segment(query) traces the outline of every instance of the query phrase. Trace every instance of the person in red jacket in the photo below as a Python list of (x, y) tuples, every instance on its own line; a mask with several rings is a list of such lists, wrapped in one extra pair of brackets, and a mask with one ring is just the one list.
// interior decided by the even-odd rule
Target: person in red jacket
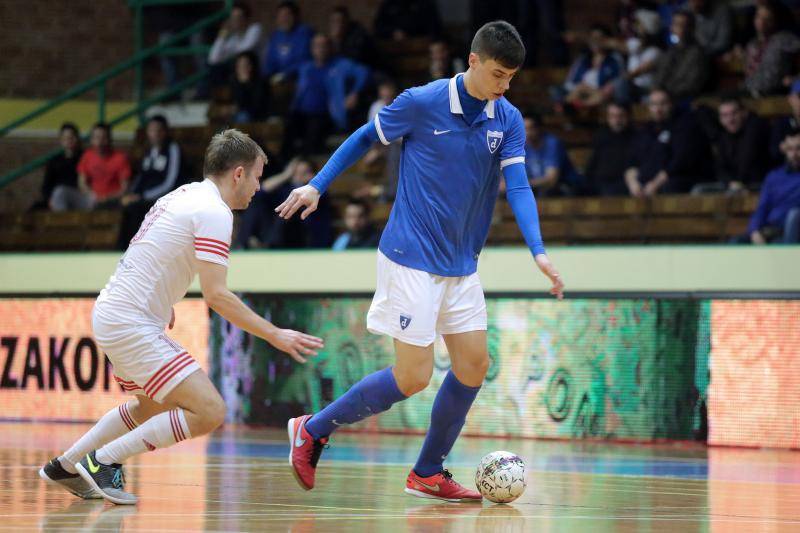
[(103, 123), (98, 123), (93, 127), (91, 135), (91, 147), (84, 152), (77, 166), (79, 187), (84, 194), (90, 199), (89, 204), (94, 207), (113, 207), (118, 205), (121, 197), (126, 190), (131, 176), (131, 167), (127, 156), (124, 152), (113, 147), (110, 126)]

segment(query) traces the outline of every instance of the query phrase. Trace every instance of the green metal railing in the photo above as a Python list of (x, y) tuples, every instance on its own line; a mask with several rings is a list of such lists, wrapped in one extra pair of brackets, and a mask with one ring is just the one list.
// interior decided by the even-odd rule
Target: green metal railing
[[(159, 55), (185, 55), (199, 52), (197, 47), (178, 47), (178, 43), (228, 17), (234, 0), (129, 0), (128, 4), (134, 11), (134, 30), (135, 54), (88, 81), (74, 86), (62, 94), (30, 112), (0, 128), (0, 137), (4, 137), (12, 131), (70, 100), (93, 90), (97, 91), (98, 121), (107, 122), (112, 126), (135, 116), (142, 120), (145, 112), (148, 108), (196, 84), (208, 75), (208, 70), (198, 72), (184, 79), (174, 86), (148, 98), (144, 98), (143, 73), (143, 65), (146, 60)], [(178, 32), (158, 45), (143, 50), (144, 31), (143, 8), (151, 6), (196, 3), (200, 1), (205, 2), (222, 2), (223, 6), (220, 11), (213, 13)], [(107, 120), (106, 113), (106, 86), (109, 80), (131, 69), (135, 69), (134, 91), (135, 105), (127, 111)], [(46, 164), (49, 160), (62, 152), (62, 148), (57, 148), (0, 177), (0, 189), (21, 177)]]

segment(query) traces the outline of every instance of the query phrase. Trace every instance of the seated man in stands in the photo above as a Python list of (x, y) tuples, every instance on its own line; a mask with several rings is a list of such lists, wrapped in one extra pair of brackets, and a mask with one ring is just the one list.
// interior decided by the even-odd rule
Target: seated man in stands
[(800, 132), (800, 80), (797, 80), (792, 83), (787, 99), (791, 111), (791, 115), (777, 118), (772, 125), (770, 135), (770, 154), (772, 162), (777, 166), (783, 159), (783, 155), (781, 151), (781, 144), (788, 134), (794, 132)]
[(716, 190), (738, 191), (748, 187), (753, 188), (759, 184), (770, 166), (768, 147), (768, 125), (754, 113), (748, 111), (737, 97), (724, 97), (718, 105), (719, 129), (715, 140), (717, 159), (716, 171), (717, 183)]
[(695, 42), (694, 33), (694, 16), (688, 11), (679, 11), (673, 15), (671, 25), (671, 47), (659, 57), (654, 73), (653, 85), (667, 91), (678, 100), (683, 100), (695, 97), (703, 90), (708, 79), (709, 69), (708, 59), (702, 48)]
[(344, 223), (346, 231), (337, 238), (333, 244), (332, 249), (335, 251), (340, 251), (348, 249), (367, 248), (377, 248), (380, 237), (380, 233), (375, 229), (370, 219), (371, 211), (369, 206), (365, 201), (357, 199), (351, 199), (346, 206), (344, 216)]
[(359, 102), (359, 94), (366, 86), (370, 73), (369, 68), (344, 57), (332, 56), (330, 40), (325, 34), (317, 34), (312, 40), (312, 61), (305, 62), (298, 68), (298, 79), (290, 114), (287, 120), (282, 156), (285, 161), (295, 152), (294, 144), (298, 139), (303, 141), (299, 153), (306, 154), (325, 152), (324, 139), (332, 130), (343, 131), (347, 128), (349, 121)]
[(209, 52), (208, 61), (210, 68), (211, 85), (216, 86), (225, 84), (228, 80), (232, 71), (233, 60), (241, 53), (249, 51), (255, 52), (262, 39), (262, 29), (261, 24), (251, 21), (251, 8), (243, 2), (235, 2), (228, 20), (221, 25), (219, 32)]
[(177, 188), (184, 180), (184, 171), (181, 150), (177, 143), (171, 139), (167, 119), (161, 115), (154, 115), (147, 121), (146, 134), (149, 146), (141, 162), (139, 170), (128, 191), (121, 199), (123, 214), (117, 246), (118, 250), (125, 250), (130, 240), (138, 230), (146, 214), (159, 198)]
[(698, 182), (707, 181), (713, 174), (712, 156), (709, 141), (690, 111), (674, 112), (671, 96), (663, 89), (655, 89), (650, 94), (648, 100), (648, 109), (650, 113), (650, 120), (637, 135), (632, 151), (631, 163), (625, 173), (625, 179), (630, 195), (639, 198), (653, 196), (657, 193), (687, 193)]
[(275, 83), (282, 81), (286, 76), (293, 75), (301, 64), (310, 59), (310, 46), (313, 30), (300, 20), (300, 9), (294, 1), (287, 0), (279, 3), (276, 12), (275, 24), (276, 28), (270, 37), (263, 55), (263, 61), (261, 71), (264, 77)]
[(630, 110), (627, 106), (617, 103), (610, 103), (606, 109), (606, 116), (607, 126), (599, 129), (595, 132), (592, 145), (592, 152), (585, 173), (587, 180), (587, 187), (590, 193), (605, 196), (624, 195), (628, 194), (624, 176), (632, 156), (631, 150), (634, 143), (635, 133), (630, 123)]
[(287, 220), (279, 218), (273, 209), (285, 200), (293, 189), (306, 184), (314, 177), (316, 170), (312, 162), (306, 158), (296, 157), (291, 160), (284, 170), (263, 180), (260, 191), (254, 196), (249, 207), (242, 215), (242, 220), (237, 242), (239, 246), (247, 248), (330, 248), (332, 241), (332, 223), (331, 210), (327, 195), (320, 200), (319, 208), (315, 215), (304, 220), (297, 216)]
[(333, 8), (328, 18), (328, 31), (331, 39), (335, 54), (352, 59), (352, 60), (372, 67), (376, 67), (377, 57), (377, 50), (372, 37), (362, 25), (351, 18), (348, 8), (342, 4)]
[(61, 211), (78, 209), (82, 210), (89, 209), (88, 197), (81, 193), (78, 187), (77, 165), (82, 155), (82, 149), (78, 129), (73, 123), (67, 122), (61, 126), (59, 139), (63, 152), (48, 161), (45, 172), (44, 181), (42, 187), (42, 202), (53, 211)]
[(575, 169), (571, 161), (562, 141), (554, 135), (543, 130), (542, 117), (536, 113), (529, 113), (524, 118), (524, 124), (526, 133), (525, 156), (525, 166), (529, 181), (537, 196), (543, 195), (572, 195), (581, 193), (583, 188), (583, 178)]
[(111, 127), (104, 123), (97, 123), (93, 128), (91, 134), (91, 147), (84, 152), (77, 166), (79, 188), (86, 198), (87, 208), (113, 208), (118, 207), (120, 199), (126, 190), (131, 176), (131, 167), (127, 156), (123, 151), (115, 149), (112, 144)]
[(751, 218), (747, 235), (738, 242), (751, 242), (755, 244), (764, 244), (768, 242), (800, 243), (800, 133), (792, 132), (782, 142), (781, 148), (786, 157), (786, 164), (770, 172), (767, 176), (762, 187), (758, 206)]

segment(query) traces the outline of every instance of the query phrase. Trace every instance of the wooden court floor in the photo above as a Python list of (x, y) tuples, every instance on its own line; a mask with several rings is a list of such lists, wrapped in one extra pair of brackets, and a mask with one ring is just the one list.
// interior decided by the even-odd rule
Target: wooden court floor
[(636, 531), (659, 532), (800, 531), (800, 452), (665, 446), (641, 446), (511, 440), (461, 439), (447, 462), (458, 479), (468, 483), (482, 454), (499, 448), (516, 452), (528, 463), (528, 487), (522, 498), (510, 505), (474, 504), (443, 504), (404, 495), (404, 480), (421, 443), (420, 437), (337, 434), (320, 462), (316, 489), (308, 493), (299, 489), (288, 469), (286, 434), (279, 430), (230, 429), (141, 457), (127, 466), (128, 488), (141, 497), (136, 507), (116, 507), (101, 501), (81, 501), (38, 480), (37, 468), (75, 439), (87, 426), (76, 424), (31, 424), (1, 423), (0, 434), (0, 531), (134, 531), (427, 532), (574, 532)]

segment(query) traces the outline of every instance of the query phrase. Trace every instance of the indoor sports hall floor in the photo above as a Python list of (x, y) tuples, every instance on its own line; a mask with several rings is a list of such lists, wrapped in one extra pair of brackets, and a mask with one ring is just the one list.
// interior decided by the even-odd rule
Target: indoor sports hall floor
[(421, 443), (421, 437), (338, 434), (321, 460), (315, 491), (300, 491), (288, 469), (286, 433), (279, 430), (230, 430), (143, 456), (128, 467), (128, 488), (138, 494), (141, 502), (135, 507), (116, 507), (101, 501), (81, 501), (39, 480), (37, 468), (75, 439), (87, 426), (80, 424), (31, 424), (1, 423), (0, 434), (0, 531), (153, 531), (410, 532), (570, 532), (638, 531), (659, 532), (800, 531), (800, 452), (672, 446), (639, 446), (521, 440), (461, 439), (448, 462), (459, 480), (470, 483), (481, 455), (502, 448), (518, 453), (528, 464), (528, 488), (524, 495), (511, 505), (445, 504), (404, 495), (404, 479)]

